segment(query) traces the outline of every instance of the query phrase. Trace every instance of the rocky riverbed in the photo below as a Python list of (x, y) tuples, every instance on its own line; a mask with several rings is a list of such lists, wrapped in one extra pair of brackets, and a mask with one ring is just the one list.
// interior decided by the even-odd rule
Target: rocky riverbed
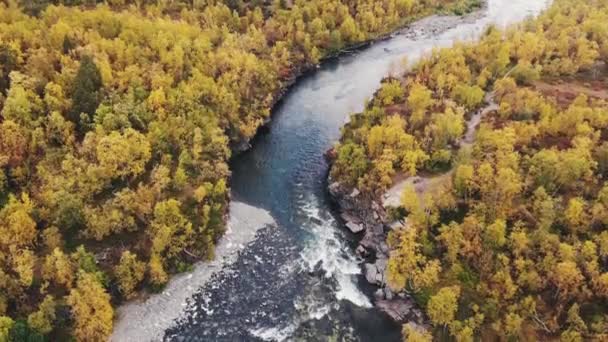
[(349, 230), (361, 237), (356, 253), (367, 261), (362, 266), (362, 270), (367, 282), (378, 287), (374, 295), (375, 299), (375, 305), (390, 316), (394, 320), (401, 323), (410, 322), (415, 322), (419, 324), (424, 324), (423, 312), (415, 304), (412, 298), (404, 293), (395, 294), (386, 284), (386, 271), (389, 254), (389, 248), (386, 242), (387, 233), (392, 229), (401, 229), (403, 223), (397, 222), (389, 222), (386, 211), (379, 199), (373, 199), (361, 194), (359, 190), (346, 187), (330, 178), (328, 190), (339, 207), (340, 216)]

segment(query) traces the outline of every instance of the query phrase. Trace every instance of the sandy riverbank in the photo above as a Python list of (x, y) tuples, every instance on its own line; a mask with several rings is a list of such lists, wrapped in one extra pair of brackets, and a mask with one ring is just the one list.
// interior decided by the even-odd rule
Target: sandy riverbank
[(165, 330), (170, 327), (183, 311), (189, 298), (211, 279), (213, 275), (236, 260), (241, 250), (250, 242), (254, 240), (257, 231), (270, 225), (275, 226), (275, 221), (267, 211), (239, 202), (231, 202), (230, 207), (230, 215), (227, 227), (227, 231), (216, 247), (214, 260), (196, 263), (193, 271), (172, 277), (164, 290), (160, 293), (152, 295), (144, 300), (136, 300), (123, 305), (117, 310), (114, 331), (110, 340), (118, 342), (129, 342), (158, 341), (162, 340)]

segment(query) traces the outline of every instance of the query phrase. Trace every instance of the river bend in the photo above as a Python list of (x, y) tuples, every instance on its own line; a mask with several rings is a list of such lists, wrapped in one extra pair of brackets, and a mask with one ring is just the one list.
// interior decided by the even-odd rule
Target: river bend
[[(154, 340), (162, 338), (167, 341), (396, 341), (400, 341), (400, 327), (372, 306), (371, 290), (362, 278), (360, 264), (353, 251), (356, 238), (341, 225), (330, 205), (325, 182), (328, 166), (322, 154), (339, 138), (339, 130), (351, 113), (361, 111), (365, 100), (370, 98), (386, 75), (397, 72), (404, 56), (411, 63), (434, 48), (449, 46), (458, 40), (469, 40), (477, 38), (489, 24), (503, 26), (536, 14), (546, 7), (550, 0), (488, 0), (487, 9), (464, 18), (433, 16), (417, 22), (393, 37), (364, 49), (325, 63), (316, 71), (300, 79), (276, 107), (268, 131), (254, 139), (252, 149), (236, 157), (231, 164), (233, 172), (231, 183), (233, 200), (247, 204), (233, 207), (233, 211), (250, 206), (265, 210), (275, 222), (261, 227), (250, 240), (239, 242), (239, 253), (201, 284), (186, 281), (190, 297), (180, 305), (162, 306), (176, 312), (160, 312), (147, 303), (138, 304), (139, 317), (128, 317), (129, 307), (125, 308), (124, 319), (119, 320), (118, 330), (126, 333), (112, 336), (114, 340)], [(164, 329), (164, 337), (152, 335), (153, 326), (146, 328), (146, 322), (155, 322), (155, 315), (166, 318), (163, 324), (153, 324)], [(231, 231), (250, 229), (246, 217), (232, 224)], [(230, 233), (226, 245), (232, 246)]]

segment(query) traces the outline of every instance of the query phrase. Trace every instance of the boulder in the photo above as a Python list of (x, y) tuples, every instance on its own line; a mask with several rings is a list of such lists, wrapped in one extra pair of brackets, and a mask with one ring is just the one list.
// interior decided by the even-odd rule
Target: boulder
[(386, 313), (395, 321), (399, 323), (403, 323), (409, 321), (412, 316), (415, 316), (412, 303), (408, 300), (404, 299), (394, 299), (390, 300), (386, 299), (387, 300), (378, 300), (375, 305), (382, 311)]
[(332, 195), (337, 197), (340, 193), (341, 184), (338, 182), (334, 182), (330, 184), (328, 188), (329, 191)]
[(373, 264), (367, 263), (364, 265), (365, 271), (365, 277), (369, 284), (377, 284), (377, 281), (378, 271), (375, 265)]
[(356, 188), (354, 188), (352, 192), (349, 196), (352, 198), (356, 198), (360, 193), (360, 191)]
[(389, 287), (385, 287), (383, 292), (384, 296), (387, 300), (392, 300), (395, 296), (394, 294)]
[(401, 229), (404, 225), (402, 221), (397, 220), (389, 224), (389, 228), (392, 230), (397, 230)]
[(352, 233), (358, 233), (364, 230), (364, 228), (361, 224), (357, 224), (353, 222), (348, 222), (347, 221), (346, 226)]
[(376, 274), (375, 283), (378, 284), (383, 284), (384, 282), (384, 272), (381, 272), (379, 269)]
[[(373, 233), (377, 236), (384, 236), (384, 229), (383, 225), (378, 223), (379, 224), (375, 224), (371, 226)], [(384, 240), (384, 238), (380, 239), (383, 240)]]
[(381, 284), (385, 284), (386, 273), (388, 261), (385, 255), (381, 255), (379, 259), (377, 259), (375, 264), (378, 274), (379, 272), (379, 277), (378, 277)]
[(356, 252), (358, 256), (363, 257), (365, 257), (369, 255), (369, 253), (366, 248), (362, 245), (358, 245), (357, 249), (356, 247)]
[(384, 270), (386, 270), (388, 262), (388, 259), (384, 257), (381, 257), (377, 259), (375, 263), (376, 267), (380, 272), (384, 272)]
[(381, 209), (380, 206), (376, 201), (372, 201), (372, 202), (371, 206), (374, 211), (379, 211)]
[(345, 222), (352, 222), (357, 224), (361, 223), (361, 220), (355, 216), (352, 215), (347, 212), (342, 212), (341, 211), (340, 216)]
[(360, 246), (361, 245), (368, 250), (370, 250), (374, 251), (375, 249), (375, 243), (374, 234), (370, 231), (366, 231), (366, 232), (363, 238), (360, 242)]
[(379, 249), (383, 254), (388, 255), (390, 251), (388, 244), (384, 241), (382, 241), (379, 246)]
[(380, 300), (384, 299), (384, 295), (385, 297), (383, 290), (379, 288), (374, 292), (374, 296), (376, 300)]

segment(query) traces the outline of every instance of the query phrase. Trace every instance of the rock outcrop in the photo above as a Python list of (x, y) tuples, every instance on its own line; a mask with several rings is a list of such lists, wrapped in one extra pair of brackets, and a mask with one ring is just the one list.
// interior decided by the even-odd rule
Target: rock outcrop
[(384, 223), (386, 214), (382, 206), (375, 201), (370, 199), (362, 194), (358, 189), (349, 189), (338, 182), (331, 182), (330, 178), (329, 191), (332, 197), (337, 203), (340, 209), (340, 216), (349, 230), (355, 234), (359, 233), (363, 234), (356, 252), (361, 256), (369, 256), (381, 259), (388, 259), (388, 247), (385, 242), (386, 238), (385, 225)]
[(376, 306), (386, 313), (394, 320), (397, 322), (405, 323), (406, 322), (415, 322), (419, 324), (424, 321), (423, 313), (417, 308), (415, 303), (408, 299), (400, 298), (390, 299), (377, 300)]
[(387, 314), (394, 320), (400, 323), (413, 322), (420, 325), (424, 325), (424, 315), (409, 295), (403, 293), (395, 294), (387, 285), (387, 268), (389, 253), (389, 248), (386, 242), (388, 232), (393, 229), (400, 229), (404, 226), (402, 222), (389, 222), (384, 205), (373, 199), (367, 198), (357, 189), (348, 188), (337, 182), (333, 182), (330, 176), (328, 189), (333, 199), (337, 202), (340, 212), (340, 217), (344, 222), (346, 227), (355, 234), (361, 236), (356, 252), (360, 256), (366, 259), (362, 270), (367, 282), (378, 287), (375, 296), (375, 303), (378, 308)]

